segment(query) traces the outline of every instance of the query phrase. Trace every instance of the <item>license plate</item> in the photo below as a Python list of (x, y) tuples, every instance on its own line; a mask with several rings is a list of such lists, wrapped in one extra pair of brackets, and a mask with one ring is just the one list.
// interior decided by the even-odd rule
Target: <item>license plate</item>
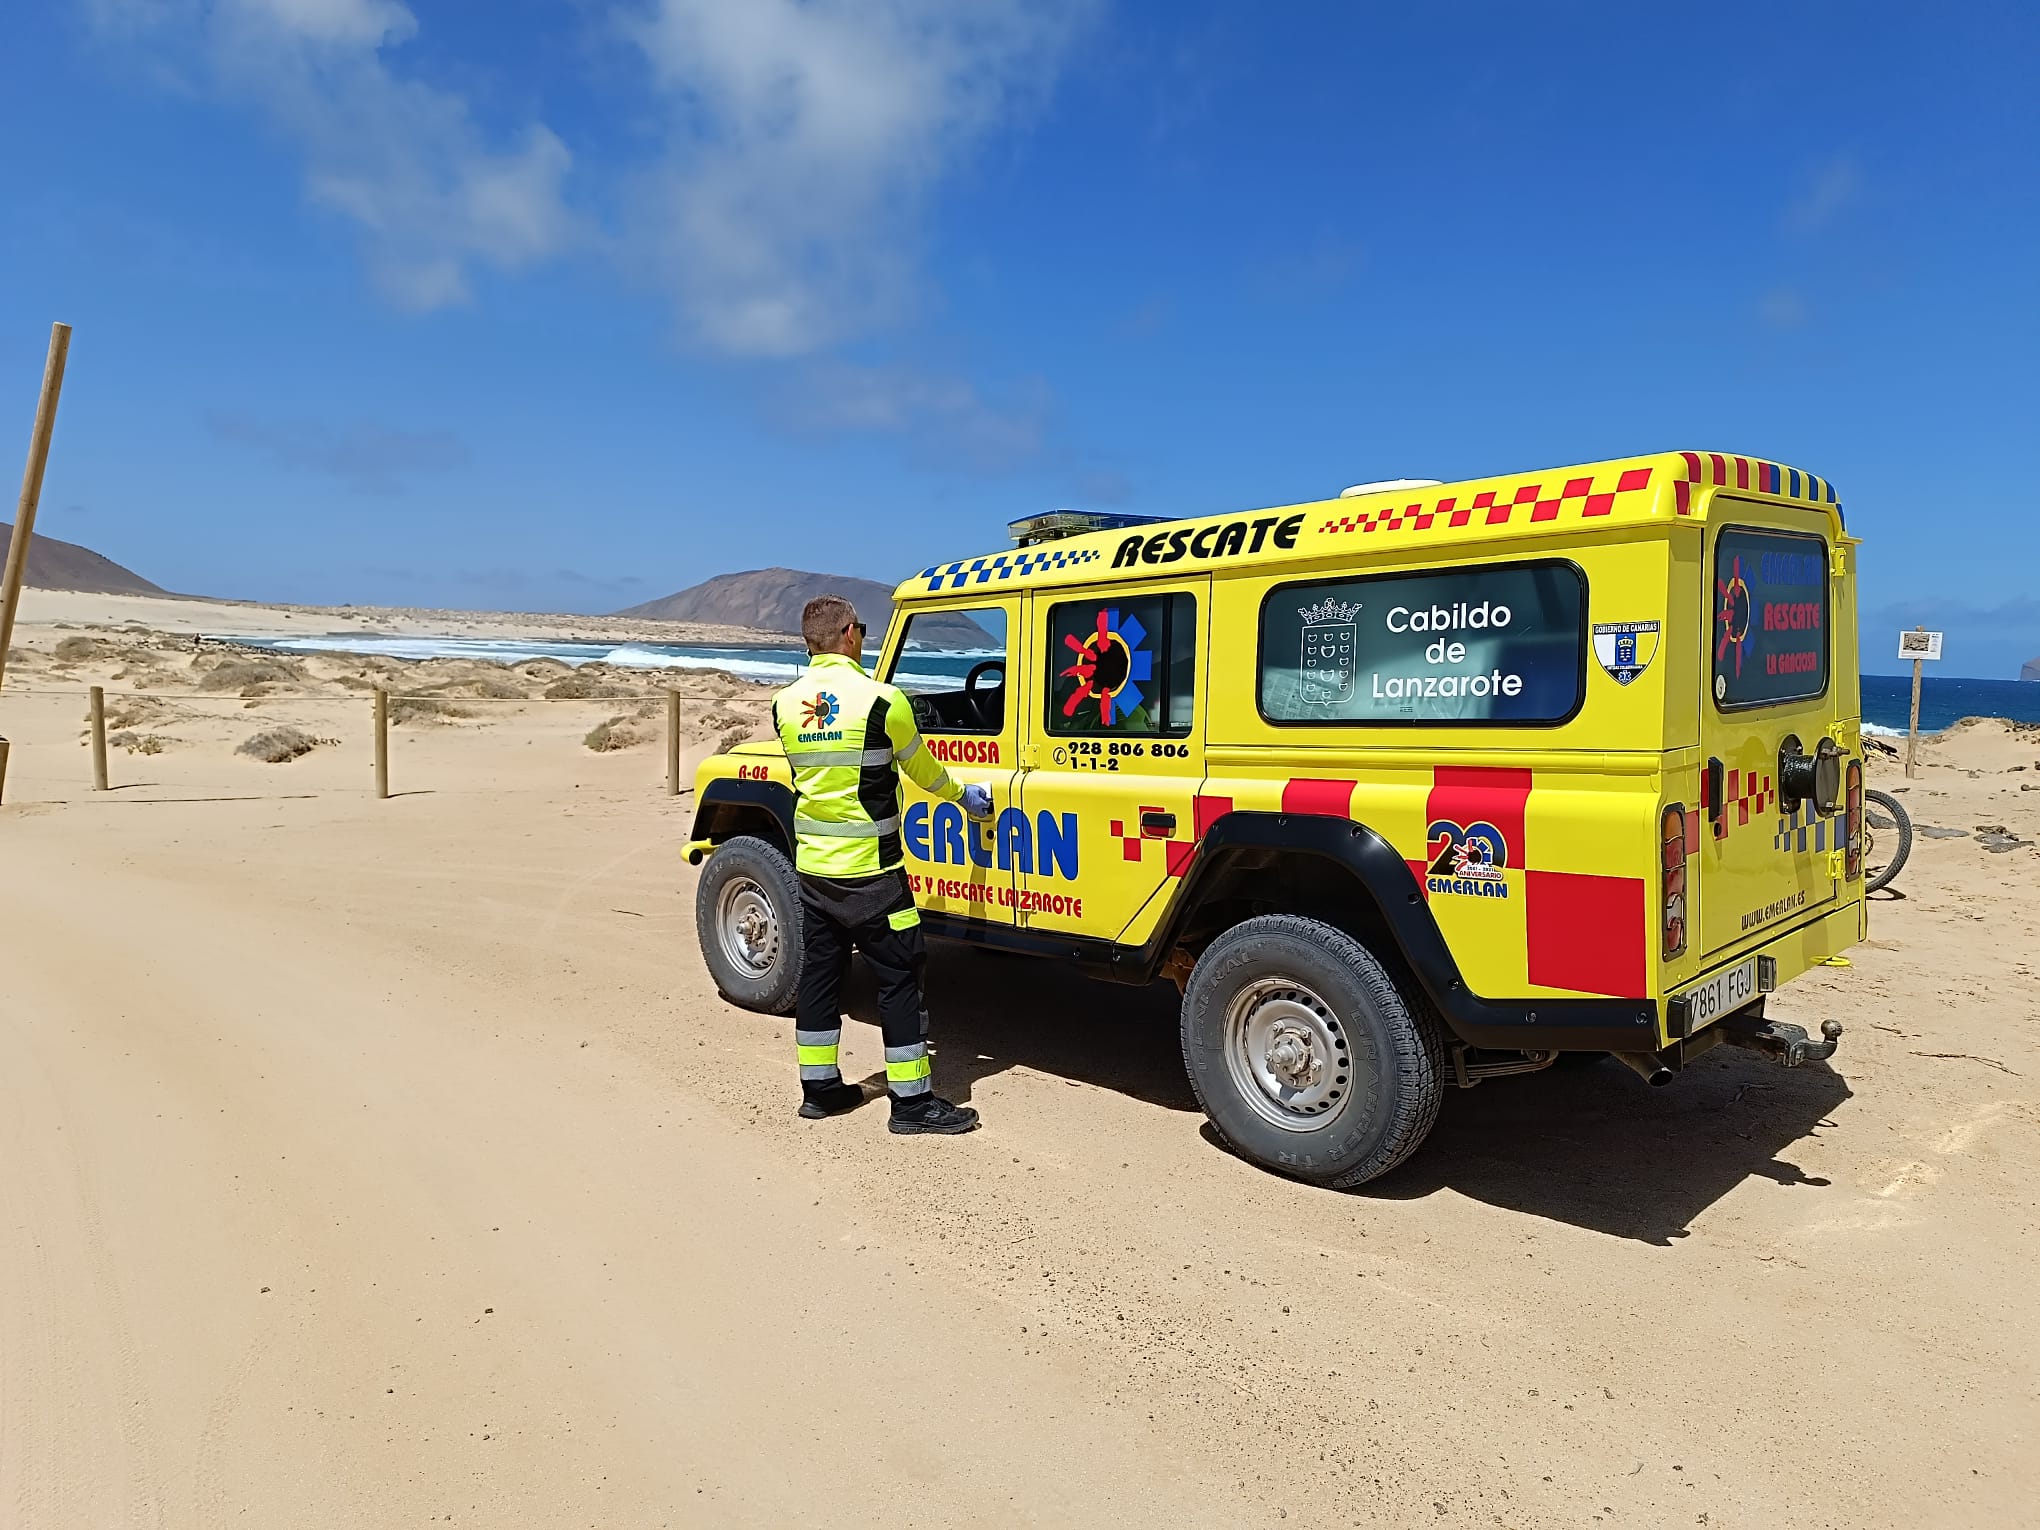
[(1683, 994), (1687, 1005), (1687, 1035), (1691, 1034), (1708, 1024), (1753, 1002), (1757, 996), (1757, 960), (1753, 957), (1725, 971)]

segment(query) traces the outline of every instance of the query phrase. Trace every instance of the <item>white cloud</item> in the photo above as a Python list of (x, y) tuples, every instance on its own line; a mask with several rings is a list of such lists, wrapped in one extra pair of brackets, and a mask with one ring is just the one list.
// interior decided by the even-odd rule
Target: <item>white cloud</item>
[(1043, 91), (1094, 0), (650, 0), (629, 26), (670, 106), (672, 126), (665, 163), (647, 180), (648, 215), (632, 236), (697, 336), (716, 349), (743, 355), (781, 357), (805, 354), (881, 327), (914, 306), (920, 205), (932, 187), (988, 131)]
[(102, 34), (149, 49), (155, 66), (175, 58), (197, 85), (255, 108), (302, 154), (307, 197), (359, 227), (371, 273), (395, 302), (425, 310), (467, 298), (470, 272), (477, 262), (515, 270), (567, 247), (576, 232), (562, 192), (572, 158), (559, 138), (541, 123), (527, 124), (494, 146), (473, 119), (464, 97), (400, 75), (389, 55), (418, 31), (417, 17), (396, 0), (87, 0), (87, 15)]
[(993, 473), (1012, 471), (1038, 457), (1044, 449), (1054, 402), (1046, 385), (1036, 381), (1011, 391), (1011, 396), (990, 401), (966, 378), (899, 365), (874, 366), (840, 362), (812, 362), (797, 369), (773, 402), (782, 424), (797, 430), (875, 432), (905, 437), (913, 454), (938, 467)]
[(1818, 168), (1808, 178), (1799, 194), (1787, 208), (1784, 218), (1785, 228), (1794, 234), (1809, 235), (1820, 232), (1860, 198), (1863, 183), (1860, 169), (1852, 158), (1840, 155)]

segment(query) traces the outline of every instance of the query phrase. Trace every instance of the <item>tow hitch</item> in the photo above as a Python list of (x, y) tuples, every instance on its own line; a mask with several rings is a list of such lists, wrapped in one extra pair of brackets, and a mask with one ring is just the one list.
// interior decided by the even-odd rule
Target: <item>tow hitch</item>
[(1807, 1062), (1828, 1059), (1836, 1051), (1843, 1028), (1837, 1020), (1829, 1019), (1821, 1024), (1822, 1040), (1816, 1043), (1800, 1025), (1766, 1019), (1759, 1014), (1750, 1017), (1730, 1016), (1720, 1022), (1725, 1042), (1765, 1053), (1789, 1069)]

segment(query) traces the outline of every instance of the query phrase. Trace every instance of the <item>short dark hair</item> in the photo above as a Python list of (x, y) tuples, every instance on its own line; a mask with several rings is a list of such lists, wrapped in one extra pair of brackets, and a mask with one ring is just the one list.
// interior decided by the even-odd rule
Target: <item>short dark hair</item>
[(824, 594), (808, 601), (802, 611), (801, 630), (809, 652), (817, 653), (836, 644), (855, 615), (854, 605), (847, 599), (837, 594)]

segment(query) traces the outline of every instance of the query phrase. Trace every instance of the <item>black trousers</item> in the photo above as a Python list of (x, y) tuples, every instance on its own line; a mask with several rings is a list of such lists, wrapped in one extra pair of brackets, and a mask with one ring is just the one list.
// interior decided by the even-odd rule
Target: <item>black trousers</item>
[(889, 1092), (897, 1099), (908, 1100), (931, 1091), (923, 984), (927, 953), (919, 916), (903, 872), (894, 871), (848, 881), (802, 875), (803, 963), (796, 1007), (796, 1039), (804, 1088), (826, 1088), (842, 1082), (837, 1060), (840, 1042), (841, 990), (852, 950), (861, 951), (877, 979)]

